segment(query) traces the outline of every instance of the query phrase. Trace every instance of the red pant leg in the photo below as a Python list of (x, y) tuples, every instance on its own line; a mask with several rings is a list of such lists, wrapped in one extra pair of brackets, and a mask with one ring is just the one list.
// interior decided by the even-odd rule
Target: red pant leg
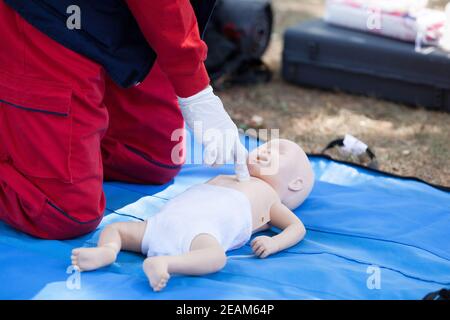
[(102, 142), (102, 148), (105, 179), (141, 183), (162, 184), (171, 180), (179, 171), (184, 160), (184, 137), (174, 137), (181, 140), (172, 141), (172, 134), (175, 130), (182, 131), (184, 123), (173, 88), (167, 78), (156, 63), (148, 77), (139, 86), (125, 90), (118, 87), (110, 80), (106, 80), (105, 103), (110, 115), (110, 125), (106, 135)]
[(105, 200), (102, 190), (102, 166), (100, 144), (106, 130), (108, 121), (107, 111), (103, 104), (104, 81), (102, 67), (58, 44), (28, 24), (0, 0), (0, 37), (1, 41), (0, 58), (0, 219), (15, 228), (38, 237), (53, 239), (64, 239), (82, 235), (95, 229), (101, 219), (105, 206)]

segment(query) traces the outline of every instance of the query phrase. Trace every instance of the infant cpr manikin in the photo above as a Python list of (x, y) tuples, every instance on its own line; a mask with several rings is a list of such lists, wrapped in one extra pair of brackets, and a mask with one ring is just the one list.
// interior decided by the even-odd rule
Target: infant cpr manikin
[(144, 262), (143, 267), (153, 289), (158, 292), (165, 287), (171, 274), (201, 275), (219, 271), (226, 265), (226, 252), (244, 246), (254, 233), (274, 226), (282, 231), (273, 237), (257, 236), (251, 242), (252, 250), (257, 257), (264, 258), (294, 245), (303, 239), (306, 231), (301, 221), (291, 210), (301, 205), (311, 192), (314, 182), (314, 175), (307, 156), (297, 144), (288, 140), (278, 139), (267, 142), (249, 153), (248, 166), (251, 177), (246, 181), (240, 181), (233, 175), (220, 175), (202, 184), (193, 186), (166, 203), (157, 214), (143, 222), (122, 222), (110, 224), (102, 231), (97, 248), (77, 248), (72, 251), (72, 264), (84, 271), (94, 270), (114, 262), (120, 250), (140, 252), (147, 256)]

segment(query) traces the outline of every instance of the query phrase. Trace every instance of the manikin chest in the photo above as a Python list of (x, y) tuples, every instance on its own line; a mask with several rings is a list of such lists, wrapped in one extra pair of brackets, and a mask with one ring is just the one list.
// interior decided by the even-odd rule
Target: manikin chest
[(278, 196), (274, 190), (264, 182), (259, 179), (252, 177), (249, 181), (243, 182), (237, 182), (236, 176), (219, 175), (206, 183), (223, 186), (237, 190), (245, 194), (250, 203), (252, 210), (252, 222), (253, 230), (258, 230), (267, 228), (267, 225), (270, 221), (270, 210), (272, 206), (277, 200)]

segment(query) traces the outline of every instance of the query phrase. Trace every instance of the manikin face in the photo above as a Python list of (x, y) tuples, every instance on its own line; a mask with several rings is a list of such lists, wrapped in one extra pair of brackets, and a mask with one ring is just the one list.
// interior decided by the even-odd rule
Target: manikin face
[(255, 149), (249, 154), (248, 167), (251, 175), (263, 180), (269, 184), (276, 190), (284, 204), (291, 209), (298, 207), (306, 198), (309, 194), (314, 183), (314, 175), (309, 161), (303, 150), (295, 143), (291, 141), (283, 139), (276, 139), (268, 142)]

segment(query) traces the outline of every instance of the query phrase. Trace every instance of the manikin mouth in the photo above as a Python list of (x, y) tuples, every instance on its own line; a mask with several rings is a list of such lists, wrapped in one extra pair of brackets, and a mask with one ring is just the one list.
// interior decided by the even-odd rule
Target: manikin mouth
[(257, 162), (260, 164), (267, 165), (265, 164), (270, 164), (270, 157), (268, 155), (264, 154), (258, 154), (256, 157)]
[(249, 163), (252, 164), (252, 163), (257, 165), (265, 167), (269, 165), (270, 165), (270, 159), (268, 158), (263, 158), (257, 157), (255, 158), (250, 160)]

